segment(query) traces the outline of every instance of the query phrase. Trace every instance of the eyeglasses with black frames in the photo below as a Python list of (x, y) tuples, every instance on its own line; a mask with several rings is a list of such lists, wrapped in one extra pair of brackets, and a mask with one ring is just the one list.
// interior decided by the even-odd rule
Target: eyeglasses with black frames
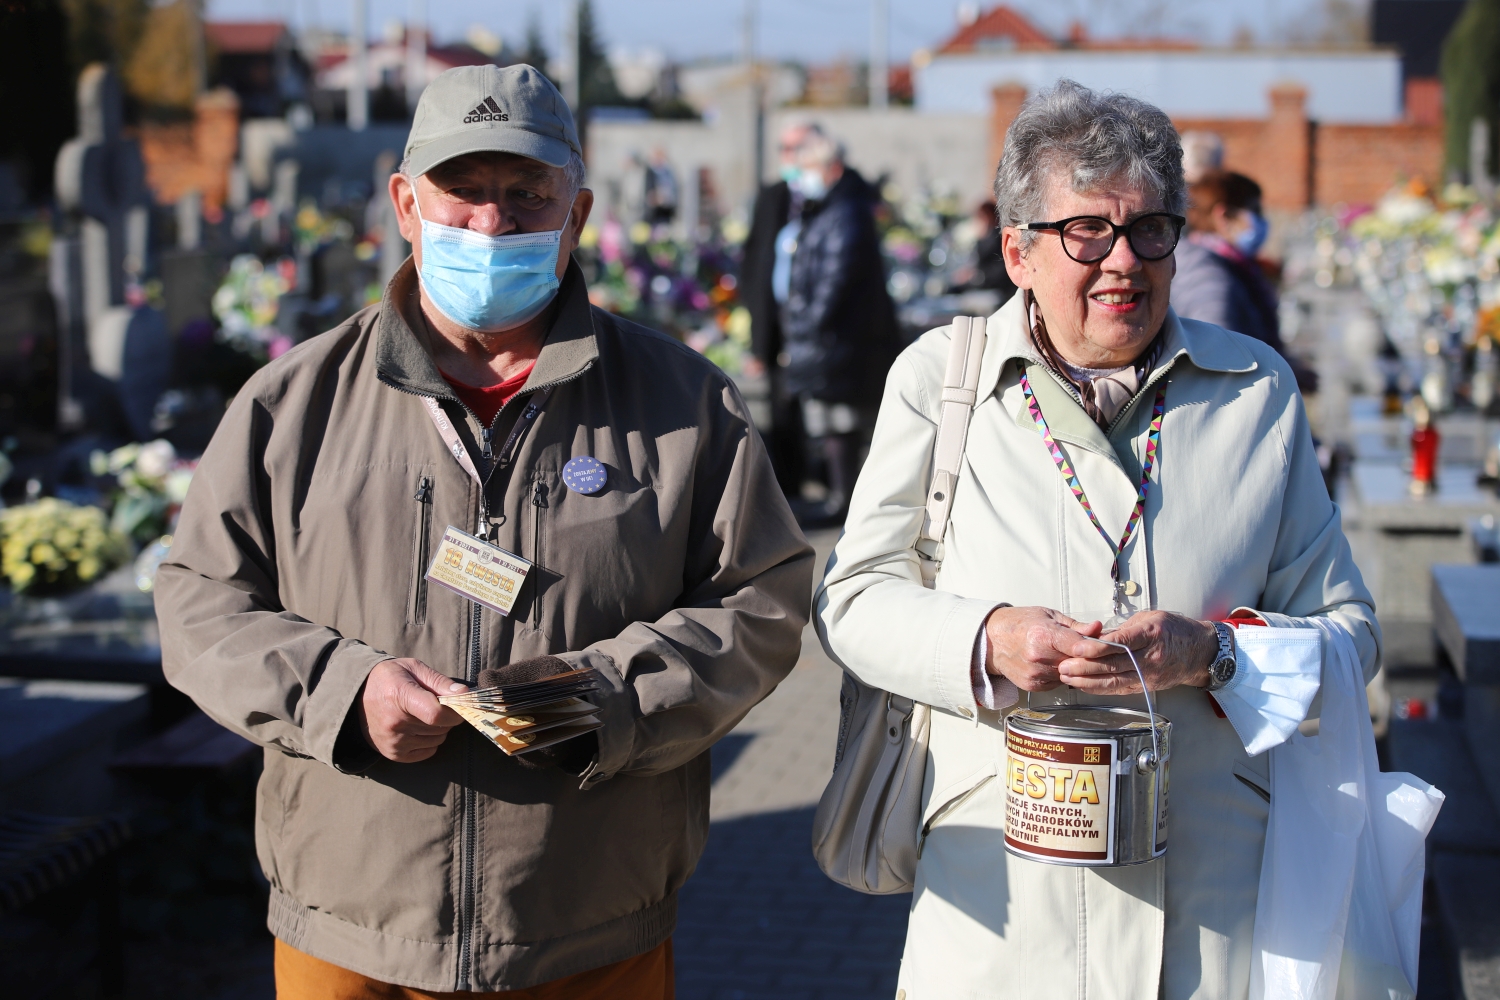
[(1184, 217), (1169, 213), (1151, 213), (1135, 218), (1122, 226), (1104, 218), (1092, 216), (1073, 217), (1053, 222), (1022, 223), (1015, 228), (1026, 231), (1055, 231), (1059, 233), (1064, 251), (1074, 261), (1086, 264), (1102, 261), (1111, 254), (1119, 237), (1124, 235), (1136, 256), (1145, 261), (1161, 260), (1173, 253), (1186, 222)]

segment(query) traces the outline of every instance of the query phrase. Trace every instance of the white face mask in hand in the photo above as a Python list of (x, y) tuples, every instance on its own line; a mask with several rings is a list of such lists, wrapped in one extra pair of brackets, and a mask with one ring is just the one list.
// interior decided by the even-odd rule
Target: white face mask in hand
[(1243, 743), (1247, 754), (1253, 756), (1287, 741), (1304, 719), (1321, 683), (1322, 653), (1321, 633), (1312, 629), (1272, 627), (1252, 627), (1234, 630), (1238, 669), (1228, 684), (1213, 695)]

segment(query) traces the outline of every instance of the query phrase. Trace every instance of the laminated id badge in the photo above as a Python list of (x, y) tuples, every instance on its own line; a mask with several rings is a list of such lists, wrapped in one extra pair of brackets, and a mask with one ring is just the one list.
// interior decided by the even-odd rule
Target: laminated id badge
[(509, 615), (532, 563), (525, 559), (449, 525), (443, 535), (433, 560), (426, 574), (426, 579), (502, 615)]

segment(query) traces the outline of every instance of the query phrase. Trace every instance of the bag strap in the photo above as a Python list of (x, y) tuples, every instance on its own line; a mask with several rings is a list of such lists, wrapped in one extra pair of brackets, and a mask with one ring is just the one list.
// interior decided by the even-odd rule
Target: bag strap
[(967, 433), (977, 394), (980, 367), (986, 343), (986, 320), (982, 317), (958, 316), (953, 320), (950, 347), (942, 390), (938, 431), (935, 441), (931, 483), (928, 492), (923, 525), (916, 544), (925, 585), (931, 588), (943, 559), (943, 542), (959, 471), (965, 450)]

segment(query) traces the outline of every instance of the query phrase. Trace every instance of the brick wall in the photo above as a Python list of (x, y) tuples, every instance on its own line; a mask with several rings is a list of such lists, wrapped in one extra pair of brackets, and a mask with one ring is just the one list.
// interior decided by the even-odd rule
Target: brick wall
[[(1373, 203), (1397, 182), (1419, 176), (1435, 187), (1442, 178), (1444, 146), (1441, 120), (1432, 121), (1430, 104), (1442, 96), (1423, 93), (1416, 109), (1418, 120), (1386, 125), (1316, 125), (1308, 121), (1305, 110), (1306, 91), (1298, 85), (1281, 85), (1270, 92), (1271, 114), (1268, 119), (1173, 119), (1179, 132), (1195, 130), (1217, 133), (1224, 142), (1226, 167), (1248, 175), (1261, 184), (1266, 208), (1274, 212), (1298, 212), (1312, 204), (1327, 206), (1343, 203)], [(1018, 86), (996, 88), (992, 95), (991, 159), (998, 159), (1005, 133), (1025, 96)]]
[[(1307, 206), (1307, 124), (1303, 120), (1300, 136), (1284, 122), (1280, 130), (1272, 130), (1267, 120), (1239, 119), (1192, 119), (1180, 118), (1173, 121), (1180, 132), (1203, 131), (1215, 133), (1223, 139), (1225, 166), (1255, 179), (1262, 185), (1266, 207), (1279, 210), (1296, 211)], [(1288, 164), (1300, 164), (1299, 168), (1289, 169)], [(1283, 140), (1289, 148), (1279, 145), (1277, 139)]]
[(989, 152), (987, 162), (991, 165), (990, 172), (991, 183), (1003, 149), (1005, 133), (1019, 112), (1027, 96), (1026, 88), (1019, 83), (1011, 82), (993, 88), (991, 94), (991, 114)]
[(1373, 204), (1399, 180), (1420, 176), (1436, 189), (1442, 180), (1444, 161), (1444, 133), (1441, 124), (1402, 123), (1383, 126), (1357, 125), (1320, 125), (1316, 130), (1315, 203), (1320, 205), (1351, 204)]
[(239, 124), (238, 100), (231, 91), (220, 89), (201, 95), (196, 101), (194, 122), (166, 124), (149, 123), (141, 127), (140, 146), (146, 169), (147, 182), (158, 204), (172, 204), (189, 191), (198, 190), (202, 194), (204, 210), (211, 217), (222, 209), (227, 197), (230, 171), (237, 151)]

